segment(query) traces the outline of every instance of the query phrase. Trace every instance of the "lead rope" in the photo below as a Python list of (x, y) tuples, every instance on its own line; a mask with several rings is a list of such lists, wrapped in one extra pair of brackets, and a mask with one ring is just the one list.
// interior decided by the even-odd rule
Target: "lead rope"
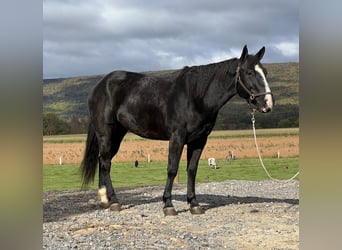
[(252, 116), (251, 120), (252, 122), (254, 137), (255, 144), (257, 151), (258, 155), (261, 165), (262, 166), (264, 170), (267, 175), (271, 180), (281, 182), (285, 182), (290, 181), (297, 177), (299, 175), (299, 171), (292, 177), (290, 179), (280, 180), (272, 177), (266, 168), (261, 157), (260, 151), (258, 145), (256, 135), (255, 123), (254, 110), (251, 114)]

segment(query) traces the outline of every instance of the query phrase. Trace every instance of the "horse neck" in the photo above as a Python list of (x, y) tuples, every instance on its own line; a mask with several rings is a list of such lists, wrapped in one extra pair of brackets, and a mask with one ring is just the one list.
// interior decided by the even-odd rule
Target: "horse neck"
[(208, 88), (203, 98), (204, 102), (205, 102), (206, 106), (214, 112), (218, 112), (220, 108), (230, 100), (237, 93), (235, 87), (235, 83), (234, 79), (236, 70), (238, 65), (238, 59), (232, 59), (223, 63), (218, 63), (217, 67), (216, 72), (214, 76), (208, 85)]

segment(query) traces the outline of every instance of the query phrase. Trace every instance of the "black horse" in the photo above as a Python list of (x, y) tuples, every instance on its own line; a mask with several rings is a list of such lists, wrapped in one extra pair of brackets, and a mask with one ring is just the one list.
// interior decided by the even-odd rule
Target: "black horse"
[(186, 67), (172, 75), (161, 77), (155, 77), (144, 74), (124, 71), (114, 71), (105, 76), (93, 89), (88, 99), (89, 117), (89, 124), (85, 154), (81, 166), (83, 181), (84, 186), (94, 180), (97, 165), (99, 161), (99, 193), (102, 207), (120, 211), (120, 205), (115, 194), (110, 176), (111, 160), (118, 151), (121, 142), (125, 135), (129, 131), (142, 137), (160, 140), (169, 140), (169, 151), (167, 171), (167, 179), (163, 197), (165, 215), (177, 215), (176, 211), (173, 206), (171, 196), (173, 182), (178, 170), (179, 162), (184, 145), (187, 144), (187, 200), (190, 205), (190, 211), (194, 214), (200, 214), (205, 213), (196, 199), (195, 188), (195, 181), (199, 160), (209, 134), (213, 128), (220, 108), (236, 94), (245, 99), (259, 111), (265, 113), (271, 111), (273, 106), (272, 95), (266, 79), (266, 70), (260, 63), (265, 51), (265, 47), (261, 48), (259, 52), (254, 55), (248, 55), (248, 48), (244, 46), (240, 59), (235, 58), (217, 63), (200, 66)]

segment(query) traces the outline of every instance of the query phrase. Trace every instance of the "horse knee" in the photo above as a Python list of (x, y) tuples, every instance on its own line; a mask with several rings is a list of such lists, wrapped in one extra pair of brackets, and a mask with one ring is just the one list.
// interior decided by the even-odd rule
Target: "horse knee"
[(197, 172), (197, 168), (188, 168), (187, 171), (188, 176), (192, 176), (190, 177), (196, 176)]
[(168, 177), (170, 177), (171, 178), (176, 176), (178, 171), (178, 168), (169, 168), (168, 171)]

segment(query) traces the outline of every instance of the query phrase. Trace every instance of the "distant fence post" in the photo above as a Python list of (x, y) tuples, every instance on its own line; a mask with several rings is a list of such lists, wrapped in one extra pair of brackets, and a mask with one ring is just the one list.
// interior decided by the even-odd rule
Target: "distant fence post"
[(59, 165), (62, 165), (63, 164), (61, 155), (59, 158)]
[(178, 171), (176, 176), (174, 180), (174, 184), (179, 184), (179, 171)]
[(228, 160), (234, 160), (235, 158), (234, 151), (228, 151), (228, 154), (226, 158)]

